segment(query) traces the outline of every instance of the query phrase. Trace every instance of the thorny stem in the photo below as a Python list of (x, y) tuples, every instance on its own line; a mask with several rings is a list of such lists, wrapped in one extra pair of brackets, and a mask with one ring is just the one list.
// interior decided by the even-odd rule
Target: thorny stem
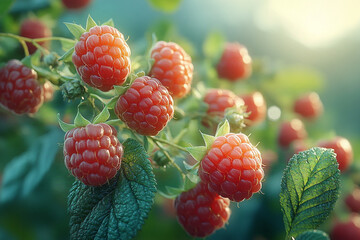
[(166, 144), (170, 146), (178, 149), (179, 150), (187, 152), (187, 150), (185, 148), (173, 143), (163, 139), (158, 138), (151, 136), (148, 137), (153, 140), (155, 143), (158, 142)]

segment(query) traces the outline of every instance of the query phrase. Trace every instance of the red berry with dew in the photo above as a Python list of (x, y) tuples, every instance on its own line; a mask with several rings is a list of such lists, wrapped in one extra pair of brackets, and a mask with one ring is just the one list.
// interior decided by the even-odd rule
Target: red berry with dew
[(252, 62), (251, 58), (248, 53), (248, 50), (242, 45), (238, 43), (227, 43), (224, 50), (220, 60), (217, 65), (217, 72), (219, 77), (226, 79), (230, 81), (235, 81), (245, 79), (251, 75), (252, 69)]
[[(20, 30), (20, 36), (33, 39), (38, 38), (47, 38), (52, 36), (52, 32), (50, 28), (42, 21), (38, 19), (27, 19), (21, 23)], [(34, 53), (37, 49), (38, 48), (31, 43), (29, 42), (26, 43), (30, 54)], [(40, 42), (36, 42), (41, 46), (48, 49), (50, 41), (44, 41)]]
[(291, 121), (283, 122), (280, 127), (278, 135), (278, 142), (281, 147), (288, 148), (293, 141), (297, 140), (304, 140), (307, 136), (307, 132), (304, 124), (301, 120), (297, 119), (292, 119)]
[(158, 79), (169, 91), (171, 95), (175, 98), (182, 98), (190, 91), (193, 74), (193, 66), (191, 58), (178, 44), (171, 42), (167, 42), (161, 41), (156, 43), (152, 50), (151, 54), (151, 58), (155, 60), (151, 70), (149, 74), (150, 76)]
[(44, 91), (43, 86), (38, 80), (38, 75), (34, 70), (27, 67), (23, 65), (20, 61), (16, 60), (10, 60), (0, 71), (0, 102), (4, 107), (13, 112), (17, 114), (29, 114), (36, 113), (40, 107), (43, 103), (44, 97)]
[(120, 167), (123, 154), (123, 147), (117, 138), (117, 131), (111, 126), (104, 123), (98, 124), (90, 124), (85, 127), (80, 127), (72, 129), (65, 134), (64, 149), (63, 149), (65, 165), (70, 172), (84, 184), (92, 186), (99, 186), (106, 183), (115, 176)]
[(72, 57), (73, 62), (77, 70), (83, 81), (89, 85), (102, 91), (108, 91), (114, 88), (114, 85), (123, 85), (130, 71), (131, 66), (130, 61), (130, 49), (124, 38), (123, 34), (119, 32), (116, 28), (109, 26), (94, 26), (89, 31), (82, 34), (75, 46), (75, 50)]
[(262, 180), (264, 176), (264, 172), (262, 166), (262, 159), (259, 150), (254, 146), (251, 143), (246, 135), (241, 133), (236, 134), (230, 133), (223, 136), (217, 137), (212, 145), (210, 149), (202, 160), (198, 172), (201, 179), (208, 186), (210, 190), (215, 192), (222, 196), (230, 199), (230, 200), (239, 202), (245, 199), (249, 199), (252, 195), (260, 190), (262, 186)]
[(202, 238), (208, 236), (218, 229), (223, 227), (228, 220), (231, 212), (229, 206), (230, 202), (229, 199), (223, 198), (216, 193), (209, 191), (205, 183), (199, 182), (196, 187), (186, 192), (181, 193), (175, 200), (175, 207), (178, 221), (190, 236)]
[(174, 113), (173, 99), (166, 88), (155, 78), (145, 76), (136, 78), (130, 87), (118, 100), (115, 107), (115, 112), (118, 117), (127, 124), (128, 127), (140, 134), (154, 136), (158, 134), (167, 124), (173, 117)]
[(294, 104), (294, 112), (305, 118), (312, 119), (316, 118), (322, 114), (323, 110), (323, 105), (318, 94), (316, 92), (312, 92), (310, 93), (302, 96), (297, 99)]
[(336, 154), (336, 158), (339, 165), (339, 169), (342, 173), (343, 172), (348, 169), (348, 168), (353, 161), (353, 151), (352, 147), (350, 143), (346, 138), (340, 137), (338, 136), (333, 139), (329, 140), (324, 140), (320, 141), (317, 145), (320, 147), (328, 148), (333, 149)]

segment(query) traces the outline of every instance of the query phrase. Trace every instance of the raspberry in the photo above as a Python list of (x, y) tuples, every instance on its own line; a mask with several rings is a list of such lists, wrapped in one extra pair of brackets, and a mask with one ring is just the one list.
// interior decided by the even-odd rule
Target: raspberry
[(207, 93), (204, 98), (204, 102), (208, 104), (209, 106), (207, 113), (210, 114), (219, 115), (217, 116), (223, 117), (226, 109), (232, 107), (244, 105), (244, 101), (239, 97), (237, 96), (232, 92), (228, 90), (220, 89), (210, 89)]
[(356, 213), (360, 213), (360, 190), (359, 188), (355, 188), (345, 199), (346, 206), (347, 206), (349, 210)]
[(241, 96), (245, 103), (246, 109), (246, 111), (250, 113), (248, 117), (246, 118), (250, 120), (250, 124), (249, 122), (248, 125), (252, 125), (254, 123), (259, 123), (265, 120), (266, 116), (266, 113), (267, 109), (265, 100), (263, 96), (260, 92), (253, 92), (253, 93), (246, 95)]
[(115, 107), (115, 112), (118, 117), (128, 125), (128, 127), (143, 135), (155, 136), (160, 132), (173, 117), (174, 113), (173, 100), (167, 89), (156, 79), (146, 76), (142, 77), (138, 77), (131, 86), (118, 100)]
[(337, 161), (339, 165), (339, 169), (341, 172), (345, 171), (349, 167), (353, 160), (353, 152), (352, 147), (350, 143), (346, 138), (340, 137), (339, 136), (331, 140), (326, 140), (320, 141), (317, 145), (320, 147), (329, 148), (333, 149), (337, 156), (336, 157)]
[(53, 99), (54, 91), (54, 87), (50, 82), (46, 81), (43, 85), (44, 102), (47, 102), (52, 100)]
[(252, 69), (251, 63), (252, 61), (250, 57), (246, 48), (238, 43), (226, 43), (225, 49), (217, 66), (217, 72), (219, 77), (226, 79), (230, 81), (235, 81), (240, 79), (244, 79), (250, 76)]
[(43, 94), (43, 86), (38, 82), (38, 78), (37, 74), (34, 70), (27, 67), (23, 65), (20, 61), (16, 60), (10, 60), (0, 71), (0, 103), (5, 107), (11, 111), (17, 114), (35, 113), (39, 109), (43, 102), (44, 97)]
[(318, 94), (316, 92), (312, 92), (312, 93), (307, 94), (297, 99), (294, 104), (294, 111), (303, 117), (313, 119), (319, 116), (323, 111), (323, 105), (320, 99)]
[(63, 5), (68, 9), (80, 9), (85, 7), (88, 6), (91, 1), (92, 0), (62, 0)]
[(331, 240), (351, 240), (360, 239), (360, 217), (358, 214), (354, 214), (349, 218), (347, 222), (339, 222), (334, 225), (332, 229), (330, 234)]
[(171, 42), (167, 42), (161, 41), (156, 43), (151, 53), (151, 57), (155, 61), (150, 71), (149, 75), (156, 78), (168, 89), (170, 93), (173, 97), (180, 98), (186, 95), (190, 90), (193, 73), (193, 66), (191, 58), (178, 44)]
[(79, 40), (76, 44), (74, 53), (72, 57), (73, 62), (76, 67), (79, 74), (84, 82), (95, 88), (99, 89), (103, 91), (108, 91), (112, 89), (114, 85), (121, 85), (125, 82), (126, 78), (130, 72), (130, 49), (127, 44), (122, 33), (113, 27), (109, 26), (94, 26), (89, 31), (82, 34)]
[(284, 122), (281, 124), (278, 136), (278, 141), (279, 145), (285, 148), (289, 147), (289, 146), (293, 141), (298, 140), (302, 140), (306, 138), (307, 137), (307, 133), (304, 125), (302, 121), (298, 119), (292, 119), (292, 120), (288, 122)]
[[(243, 100), (239, 97), (229, 90), (221, 89), (210, 89), (206, 94), (204, 98), (204, 102), (208, 105), (207, 115), (210, 117), (216, 117), (223, 118), (225, 115), (226, 109), (234, 107), (238, 107), (244, 104)], [(230, 122), (232, 126), (232, 131), (236, 131), (243, 127), (243, 120), (237, 111), (234, 111), (235, 115), (231, 117), (231, 112), (229, 112), (227, 118)], [(216, 124), (212, 122), (206, 121), (209, 120), (205, 118), (202, 120), (202, 124), (213, 132), (216, 130)], [(239, 124), (236, 128), (235, 126), (237, 122)]]
[(205, 237), (211, 234), (216, 230), (224, 226), (224, 225), (228, 220), (231, 212), (229, 208), (230, 199), (222, 198), (218, 194), (209, 191), (205, 183), (200, 182), (196, 187), (186, 192), (181, 193), (175, 200), (175, 207), (178, 221), (189, 234), (193, 237)]
[[(23, 22), (22, 23), (20, 29), (20, 34), (21, 36), (33, 39), (38, 38), (42, 38), (51, 37), (52, 35), (51, 29), (48, 28), (41, 20), (35, 19), (28, 19)], [(38, 48), (31, 43), (27, 42), (26, 44), (28, 48), (30, 54), (34, 53), (37, 49)], [(47, 48), (49, 44), (49, 42), (37, 42), (43, 47)]]
[(210, 190), (215, 192), (222, 196), (230, 199), (230, 200), (239, 202), (245, 199), (249, 199), (253, 193), (258, 192), (262, 186), (261, 182), (264, 176), (264, 172), (262, 168), (262, 159), (259, 150), (251, 144), (247, 136), (241, 133), (235, 134), (230, 132), (229, 134), (222, 136), (216, 138), (210, 149), (202, 160), (198, 172), (201, 179), (203, 181), (207, 184)]
[(85, 127), (80, 127), (72, 129), (65, 134), (64, 151), (64, 161), (67, 168), (74, 176), (87, 185), (94, 186), (98, 186), (102, 185), (115, 176), (120, 167), (123, 153), (123, 147), (117, 138), (117, 131), (112, 127), (103, 123), (98, 124), (90, 124)]

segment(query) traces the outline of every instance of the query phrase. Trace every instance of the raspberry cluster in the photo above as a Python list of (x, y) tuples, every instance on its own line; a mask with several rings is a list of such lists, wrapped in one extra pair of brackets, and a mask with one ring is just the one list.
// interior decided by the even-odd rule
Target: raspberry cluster
[(151, 58), (155, 59), (151, 70), (149, 74), (150, 76), (158, 79), (169, 91), (172, 96), (176, 98), (180, 98), (183, 97), (190, 91), (193, 73), (193, 66), (191, 58), (178, 44), (171, 42), (167, 42), (161, 41), (156, 43), (151, 53)]
[(38, 80), (37, 74), (34, 70), (27, 67), (23, 65), (20, 61), (16, 60), (10, 60), (0, 71), (0, 103), (9, 110), (17, 114), (31, 114), (37, 112), (40, 107), (43, 103), (44, 99), (44, 89), (42, 84)]
[(123, 34), (119, 32), (116, 28), (109, 26), (94, 26), (89, 31), (82, 34), (75, 46), (75, 50), (72, 57), (73, 62), (79, 74), (84, 82), (95, 88), (97, 88), (103, 91), (108, 91), (112, 89), (114, 85), (121, 85), (125, 82), (126, 78), (130, 72), (130, 57), (131, 51), (124, 38)]
[(201, 182), (196, 187), (186, 192), (181, 193), (175, 200), (175, 207), (178, 221), (189, 234), (194, 237), (205, 237), (211, 234), (216, 230), (224, 226), (228, 220), (231, 212), (229, 206), (230, 202), (229, 199), (223, 198), (216, 193), (209, 191), (207, 185)]
[(156, 79), (146, 76), (142, 77), (137, 77), (131, 86), (118, 100), (115, 107), (115, 112), (118, 117), (128, 125), (128, 127), (135, 130), (138, 134), (155, 136), (160, 132), (173, 117), (174, 113), (173, 100), (167, 89)]
[(249, 199), (252, 195), (260, 190), (262, 186), (262, 180), (264, 176), (264, 172), (262, 168), (262, 160), (261, 155), (257, 148), (251, 144), (247, 136), (241, 133), (236, 134), (230, 133), (223, 136), (217, 137), (212, 145), (210, 149), (202, 160), (198, 172), (201, 179), (208, 186), (210, 190), (215, 192), (222, 196), (230, 199), (230, 200), (239, 202), (245, 199)]
[(63, 152), (65, 164), (69, 171), (76, 177), (86, 185), (97, 186), (102, 185), (115, 176), (120, 167), (123, 154), (123, 147), (117, 138), (117, 131), (113, 127), (103, 123), (98, 124), (90, 124), (85, 127), (80, 127), (72, 129), (66, 133)]

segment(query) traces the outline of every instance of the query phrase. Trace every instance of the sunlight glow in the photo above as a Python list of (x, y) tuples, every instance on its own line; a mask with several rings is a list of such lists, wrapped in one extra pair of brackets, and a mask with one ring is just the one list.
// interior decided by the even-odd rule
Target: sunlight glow
[(268, 0), (258, 12), (256, 16), (258, 25), (263, 29), (270, 30), (276, 27), (281, 27), (289, 33), (293, 38), (307, 46), (312, 47), (327, 46), (346, 35), (360, 25), (360, 16), (359, 12), (360, 6), (360, 1), (348, 0), (293, 0), (289, 1), (283, 0)]

